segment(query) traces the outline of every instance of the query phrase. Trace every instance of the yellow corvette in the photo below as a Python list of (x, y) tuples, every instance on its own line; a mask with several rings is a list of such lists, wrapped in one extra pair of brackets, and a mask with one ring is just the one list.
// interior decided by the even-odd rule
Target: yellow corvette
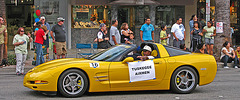
[[(214, 57), (210, 55), (186, 52), (173, 47), (165, 46), (155, 43), (141, 43), (141, 49), (146, 45), (150, 46), (152, 50), (152, 56), (154, 56), (154, 59), (144, 61), (134, 60), (132, 56), (137, 53), (137, 46), (133, 45), (125, 45), (125, 44), (112, 47), (87, 58), (78, 59), (76, 58), (71, 58), (54, 60), (40, 65), (32, 69), (25, 75), (23, 84), (24, 86), (36, 91), (53, 92), (57, 92), (67, 97), (75, 97), (82, 96), (86, 91), (91, 92), (121, 91), (155, 90), (171, 90), (176, 93), (191, 93), (195, 89), (197, 85), (202, 86), (210, 83), (214, 80), (217, 70), (217, 66), (216, 61)], [(146, 64), (146, 62), (150, 62), (154, 66), (150, 66), (138, 67), (142, 64)], [(151, 74), (152, 79), (145, 79), (147, 74)], [(143, 72), (133, 73), (132, 75), (132, 71), (136, 71), (143, 70)], [(130, 68), (130, 64), (135, 63), (140, 65), (135, 65)], [(136, 75), (143, 75), (135, 79), (134, 78)], [(151, 71), (144, 71), (145, 70), (150, 69), (148, 68), (152, 68)], [(142, 54), (140, 50), (138, 53)]]

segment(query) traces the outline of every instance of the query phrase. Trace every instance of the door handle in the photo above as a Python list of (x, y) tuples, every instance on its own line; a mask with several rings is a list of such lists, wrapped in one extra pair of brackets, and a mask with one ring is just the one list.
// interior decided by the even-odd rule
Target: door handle
[(161, 64), (163, 62), (161, 61), (158, 61), (154, 62), (154, 64)]

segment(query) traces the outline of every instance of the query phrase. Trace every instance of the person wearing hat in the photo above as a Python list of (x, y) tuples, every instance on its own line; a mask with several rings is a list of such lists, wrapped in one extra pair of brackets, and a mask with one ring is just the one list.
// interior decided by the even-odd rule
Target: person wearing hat
[(46, 22), (46, 18), (43, 16), (41, 17), (40, 18), (40, 22), (42, 22), (42, 29), (45, 31), (46, 35), (46, 40), (44, 40), (43, 46), (44, 44), (46, 49), (47, 47), (47, 56), (48, 58), (49, 50), (49, 40), (48, 36), (49, 38), (48, 33), (49, 33), (51, 29), (49, 23)]
[(154, 59), (153, 55), (152, 57), (151, 54), (152, 50), (150, 46), (146, 45), (145, 45), (143, 49), (143, 56), (137, 56), (137, 58), (143, 61), (150, 59)]
[(97, 49), (107, 49), (108, 47), (108, 43), (109, 39), (110, 38), (106, 37), (107, 31), (106, 26), (103, 22), (102, 24), (101, 22), (100, 26), (99, 30), (100, 29), (98, 33), (97, 34), (97, 43), (98, 45)]
[[(57, 56), (57, 60), (58, 58), (59, 60), (62, 55), (62, 58), (66, 58), (65, 56), (67, 52), (66, 45), (66, 33), (64, 23), (65, 19), (61, 17), (57, 18), (57, 20), (58, 23), (57, 24), (53, 26), (50, 33), (53, 40), (53, 43), (55, 43)], [(55, 36), (52, 34), (55, 33)]]

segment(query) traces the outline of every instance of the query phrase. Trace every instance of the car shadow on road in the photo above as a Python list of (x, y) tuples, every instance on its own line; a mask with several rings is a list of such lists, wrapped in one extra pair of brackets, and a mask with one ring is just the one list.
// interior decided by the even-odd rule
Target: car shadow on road
[[(154, 95), (158, 94), (161, 95), (165, 94), (169, 94), (172, 95), (170, 94), (176, 95), (176, 93), (171, 92), (173, 91), (167, 90), (153, 90), (149, 91), (126, 91), (110, 92), (88, 92), (83, 95), (83, 97), (94, 97), (109, 96), (115, 96), (130, 95), (128, 96), (133, 95), (149, 95), (149, 94), (153, 95), (156, 94)], [(42, 92), (36, 91), (27, 91), (26, 94), (30, 94), (28, 95), (39, 98), (50, 98), (48, 97), (55, 98), (61, 98), (64, 96), (57, 94), (59, 95), (55, 95), (43, 94)], [(192, 94), (196, 94), (204, 92), (199, 89), (197, 89), (195, 90), (191, 93), (190, 92), (190, 96)], [(184, 94), (181, 94), (181, 95), (185, 95)], [(187, 95), (189, 94), (185, 94), (186, 95)]]
[(167, 90), (160, 90), (162, 91), (158, 90), (153, 90), (149, 91), (125, 91), (111, 92), (92, 92), (94, 93), (90, 92), (92, 93), (89, 92), (85, 93), (84, 97), (85, 96), (107, 96), (112, 95), (110, 96), (117, 95), (135, 95), (150, 94), (168, 94), (173, 93), (171, 91)]

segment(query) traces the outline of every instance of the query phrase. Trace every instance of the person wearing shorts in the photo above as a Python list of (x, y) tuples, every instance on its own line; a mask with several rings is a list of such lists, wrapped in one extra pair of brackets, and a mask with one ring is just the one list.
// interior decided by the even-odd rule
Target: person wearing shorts
[(216, 31), (215, 27), (214, 27), (212, 22), (210, 21), (208, 21), (207, 24), (208, 25), (203, 28), (203, 33), (205, 33), (205, 43), (207, 47), (207, 50), (210, 55), (213, 55), (213, 50), (214, 40), (214, 36), (216, 36)]
[(67, 53), (66, 48), (66, 42), (55, 42), (56, 50), (56, 54), (59, 55), (65, 55)]
[[(60, 59), (62, 55), (62, 58), (66, 58), (65, 54), (66, 55), (67, 54), (66, 43), (66, 35), (65, 35), (66, 33), (65, 28), (63, 24), (64, 24), (64, 21), (65, 19), (61, 17), (57, 18), (57, 21), (58, 23), (52, 27), (51, 33), (50, 33), (53, 40), (53, 43), (55, 43), (56, 49), (57, 59)], [(53, 33), (55, 33), (55, 38), (53, 34)]]

